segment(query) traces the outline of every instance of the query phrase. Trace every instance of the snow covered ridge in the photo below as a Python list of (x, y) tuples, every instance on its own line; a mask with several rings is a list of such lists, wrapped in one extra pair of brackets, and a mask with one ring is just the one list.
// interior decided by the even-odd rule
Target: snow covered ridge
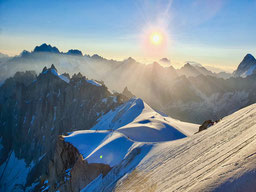
[(57, 70), (53, 64), (52, 64), (50, 68), (48, 69), (45, 67), (42, 72), (42, 74), (48, 74), (49, 72), (54, 75), (58, 77), (62, 80), (66, 82), (67, 83), (71, 82), (70, 81), (70, 79), (64, 75), (59, 74), (57, 71)]
[[(224, 118), (218, 123), (207, 130), (181, 140), (156, 144), (140, 162), (134, 171), (122, 178), (118, 182), (114, 187), (114, 191), (190, 191), (194, 192), (207, 191), (221, 191), (256, 192), (256, 152), (256, 103), (236, 112)], [(97, 186), (88, 185), (87, 189), (94, 189), (99, 190), (104, 188), (102, 184)], [(107, 183), (107, 178), (103, 178), (101, 183)]]
[[(98, 123), (92, 128), (94, 130), (74, 132), (65, 138), (66, 142), (72, 143), (89, 163), (106, 163), (110, 164), (112, 168), (106, 176), (100, 175), (84, 188), (81, 192), (90, 191), (165, 191), (190, 191), (194, 192), (207, 191), (241, 191), (252, 192), (256, 191), (256, 186), (255, 182), (256, 176), (256, 155), (255, 151), (256, 141), (256, 104), (252, 105), (234, 113), (224, 118), (218, 123), (207, 130), (194, 134), (192, 130), (196, 130), (197, 126), (193, 124), (189, 124), (177, 121), (168, 117), (160, 116), (160, 114), (155, 112), (140, 99), (134, 99), (121, 106), (116, 110), (110, 112), (101, 118)], [(157, 123), (165, 123), (165, 117), (169, 121), (168, 125), (173, 126), (182, 133), (188, 135), (193, 134), (192, 136), (181, 139), (168, 137), (169, 141), (163, 142), (150, 142), (152, 138), (146, 136), (151, 132), (142, 128), (144, 124), (149, 129), (153, 129), (158, 130), (158, 141), (166, 139), (162, 134), (164, 128), (161, 129)]]
[[(66, 83), (70, 83), (70, 79), (66, 76), (62, 74), (59, 74), (57, 70), (53, 64), (52, 65), (49, 69), (44, 68), (42, 74), (47, 74), (49, 72), (54, 75), (58, 77), (62, 80), (66, 82)], [(102, 86), (102, 84), (94, 80), (89, 80), (87, 79), (86, 81), (91, 84), (98, 87)]]
[[(146, 154), (148, 150), (156, 144), (156, 143), (170, 141), (184, 138), (193, 134), (198, 131), (199, 125), (196, 124), (186, 123), (162, 115), (151, 108), (144, 102), (140, 99), (134, 98), (112, 111), (110, 111), (99, 119), (97, 124), (90, 130), (76, 131), (67, 136), (64, 137), (65, 142), (71, 143), (78, 150), (85, 160), (89, 163), (107, 164), (111, 167), (116, 167), (123, 161), (127, 159), (132, 152), (137, 149), (141, 149), (140, 158), (135, 158), (130, 169), (134, 168)], [(124, 170), (122, 174), (127, 173)]]

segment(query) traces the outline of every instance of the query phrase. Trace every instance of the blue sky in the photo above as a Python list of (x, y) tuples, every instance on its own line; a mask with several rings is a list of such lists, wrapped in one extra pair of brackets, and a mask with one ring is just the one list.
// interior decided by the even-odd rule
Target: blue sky
[[(131, 56), (140, 61), (148, 63), (163, 57), (168, 57), (174, 66), (178, 67), (182, 65), (187, 61), (194, 61), (207, 65), (224, 68), (229, 70), (237, 66), (247, 52), (256, 55), (256, 0), (136, 0), (124, 0), (120, 1), (114, 0), (78, 0), (74, 1), (68, 0), (0, 0), (0, 52), (12, 55), (19, 54), (23, 49), (32, 50), (35, 46), (46, 42), (58, 47), (60, 50), (65, 51), (72, 48), (76, 48), (81, 50), (87, 54), (92, 54), (96, 53), (108, 58), (112, 58), (121, 60)], [(158, 55), (145, 54), (145, 47), (142, 46), (141, 40), (145, 35), (145, 30), (149, 26), (160, 27), (164, 29), (169, 39), (165, 51), (160, 50)]]

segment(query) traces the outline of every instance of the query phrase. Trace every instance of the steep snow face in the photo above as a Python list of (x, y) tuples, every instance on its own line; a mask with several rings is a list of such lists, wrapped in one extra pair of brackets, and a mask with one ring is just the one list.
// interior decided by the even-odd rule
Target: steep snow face
[(108, 113), (100, 118), (97, 124), (90, 130), (74, 132), (68, 136), (64, 137), (65, 141), (70, 143), (77, 148), (84, 158), (90, 163), (102, 163), (107, 164), (113, 167), (117, 165), (132, 151), (136, 148), (144, 146), (151, 146), (155, 144), (152, 142), (159, 142), (180, 139), (192, 134), (198, 130), (199, 125), (181, 122), (166, 116), (164, 116), (150, 108), (147, 104), (140, 99), (135, 98), (118, 107), (116, 110), (108, 112)]
[[(181, 140), (174, 141), (155, 144), (146, 156), (142, 160), (133, 172), (119, 180), (115, 186), (113, 191), (197, 191), (247, 191), (251, 192), (256, 191), (256, 186), (255, 182), (256, 176), (256, 155), (255, 151), (256, 147), (256, 103), (224, 118), (218, 123), (207, 130)], [(99, 184), (96, 188), (99, 190), (102, 189)], [(100, 183), (105, 183), (106, 178)]]
[(30, 165), (26, 165), (24, 159), (19, 159), (16, 157), (14, 152), (12, 152), (9, 157), (7, 161), (0, 166), (0, 191), (23, 191), (25, 186), (27, 177), (29, 172), (30, 172), (34, 165), (32, 162)]

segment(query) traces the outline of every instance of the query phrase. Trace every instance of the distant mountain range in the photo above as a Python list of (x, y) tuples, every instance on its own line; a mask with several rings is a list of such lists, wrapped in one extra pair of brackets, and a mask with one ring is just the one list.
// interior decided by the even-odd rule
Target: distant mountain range
[[(131, 94), (141, 98), (151, 105), (154, 109), (162, 111), (171, 116), (181, 120), (197, 123), (201, 123), (207, 119), (216, 120), (256, 101), (256, 97), (253, 91), (255, 83), (254, 84), (255, 75), (254, 68), (256, 64), (253, 56), (249, 54), (245, 57), (233, 74), (222, 72), (214, 73), (201, 65), (194, 62), (189, 62), (179, 69), (176, 69), (170, 65), (170, 61), (165, 57), (158, 62), (146, 65), (138, 62), (131, 57), (122, 61), (108, 60), (96, 54), (91, 56), (89, 55), (83, 55), (81, 51), (77, 50), (70, 50), (66, 53), (62, 53), (55, 47), (43, 43), (41, 46), (37, 46), (32, 52), (25, 51), (19, 56), (6, 58), (0, 64), (0, 77), (3, 82), (7, 77), (12, 76), (18, 71), (34, 70), (38, 75), (44, 66), (50, 66), (53, 62), (60, 72), (68, 72), (72, 74), (81, 72), (89, 78), (95, 79), (104, 82), (109, 89), (119, 92), (123, 91), (127, 86)], [(165, 68), (159, 63), (167, 63)]]
[[(255, 188), (254, 180), (255, 176), (255, 120), (256, 112), (254, 104), (218, 121), (212, 127), (198, 133), (199, 125), (180, 121), (152, 108), (142, 99), (134, 97), (133, 93), (126, 87), (121, 94), (110, 90), (104, 82), (88, 78), (79, 73), (72, 75), (59, 72), (53, 63), (50, 67), (44, 67), (38, 75), (35, 71), (17, 72), (13, 77), (7, 78), (0, 87), (0, 191), (95, 191), (128, 191), (126, 190), (138, 191), (155, 189), (205, 191), (220, 189), (224, 191), (232, 190), (247, 191)], [(208, 75), (189, 76), (178, 75), (172, 67), (166, 69), (155, 63), (144, 68), (139, 68), (139, 64), (131, 58), (122, 63), (127, 69), (124, 79), (119, 75), (113, 80), (129, 80), (130, 70), (135, 69), (145, 73), (133, 80), (152, 104), (162, 104), (155, 107), (163, 109), (175, 116), (193, 121), (207, 120), (207, 118), (218, 119), (256, 101), (255, 87), (256, 75), (251, 75), (245, 78), (235, 77), (224, 79)], [(200, 185), (193, 184), (200, 178)], [(113, 70), (111, 74), (118, 75)], [(156, 185), (151, 181), (158, 181)]]

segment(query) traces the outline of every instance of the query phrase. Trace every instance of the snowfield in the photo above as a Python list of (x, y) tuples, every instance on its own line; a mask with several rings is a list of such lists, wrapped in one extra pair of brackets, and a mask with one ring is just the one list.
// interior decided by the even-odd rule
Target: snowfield
[(115, 187), (115, 191), (197, 191), (222, 191), (255, 192), (256, 186), (256, 104), (254, 104), (226, 117), (218, 123), (207, 130), (181, 140), (156, 144), (142, 160), (133, 172), (119, 180)]
[(116, 109), (115, 111), (111, 111), (99, 119), (98, 123), (90, 130), (72, 132), (69, 136), (64, 137), (65, 141), (70, 143), (77, 148), (84, 158), (90, 163), (102, 163), (110, 165), (112, 167), (119, 164), (130, 151), (137, 147), (146, 144), (153, 145), (153, 142), (158, 142), (169, 141), (183, 138), (194, 133), (198, 130), (199, 125), (181, 122), (166, 116), (164, 116), (150, 108), (147, 104), (140, 99), (134, 98)]
[[(72, 143), (90, 163), (104, 163), (109, 164), (112, 168), (110, 172), (104, 177), (101, 175), (83, 189), (82, 192), (93, 191), (164, 191), (168, 192), (173, 191), (221, 191), (256, 192), (256, 186), (256, 104), (247, 107), (224, 118), (218, 123), (206, 130), (199, 133), (194, 134), (198, 129), (198, 125), (181, 122), (165, 116), (158, 113), (152, 109), (140, 99), (134, 99), (116, 109), (115, 111), (111, 111), (102, 117), (92, 130), (75, 132), (65, 138), (66, 141)], [(98, 139), (97, 134), (102, 136)]]
[[(119, 177), (122, 176), (137, 165), (152, 147), (158, 143), (180, 139), (184, 138), (193, 134), (198, 131), (199, 125), (195, 124), (187, 123), (176, 120), (155, 111), (140, 99), (134, 98), (112, 111), (110, 111), (99, 119), (97, 124), (90, 130), (80, 131), (76, 131), (67, 136), (63, 137), (65, 141), (70, 143), (77, 148), (82, 155), (84, 159), (88, 161), (88, 163), (100, 163), (107, 164), (113, 167), (119, 166), (124, 160), (128, 160), (133, 156), (133, 160), (129, 162), (129, 166), (123, 169), (115, 176)], [(135, 150), (139, 150), (140, 155), (136, 153), (136, 159), (134, 156)]]

